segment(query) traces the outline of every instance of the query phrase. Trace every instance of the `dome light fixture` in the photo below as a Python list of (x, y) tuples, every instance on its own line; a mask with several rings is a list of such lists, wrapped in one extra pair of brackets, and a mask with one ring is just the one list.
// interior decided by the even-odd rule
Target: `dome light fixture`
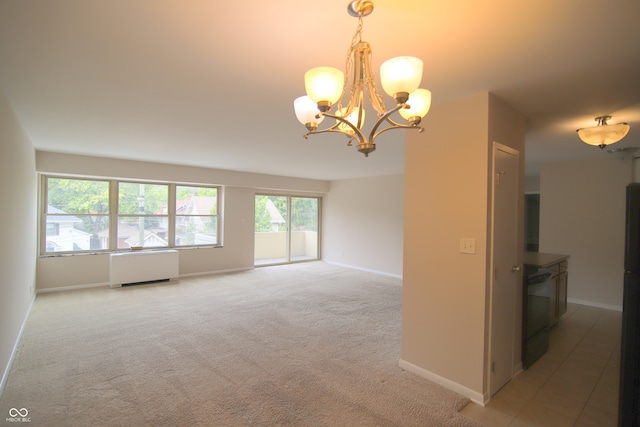
[[(380, 68), (381, 85), (384, 91), (395, 100), (395, 106), (387, 110), (383, 100), (376, 87), (371, 67), (372, 50), (368, 42), (362, 41), (363, 17), (369, 15), (373, 10), (373, 2), (366, 0), (351, 1), (347, 9), (350, 15), (358, 18), (358, 25), (347, 55), (345, 73), (333, 67), (320, 67), (309, 70), (304, 77), (307, 95), (296, 99), (293, 104), (296, 116), (309, 132), (304, 135), (305, 140), (311, 134), (331, 132), (347, 135), (349, 147), (356, 140), (358, 151), (367, 156), (376, 149), (375, 138), (385, 131), (398, 128), (424, 130), (418, 125), (428, 112), (431, 104), (431, 92), (425, 89), (418, 89), (422, 79), (423, 62), (418, 58), (407, 56), (393, 58), (383, 63)], [(377, 114), (377, 118), (367, 137), (363, 130), (365, 119), (365, 91), (367, 92), (370, 103)], [(326, 117), (334, 118), (336, 123), (325, 129), (319, 129), (318, 125)], [(394, 121), (390, 116), (397, 111), (406, 120), (406, 124)], [(335, 114), (330, 111), (336, 103), (337, 109)], [(385, 122), (390, 125), (378, 130)], [(341, 102), (346, 98), (346, 106)]]
[(626, 123), (621, 123), (609, 125), (607, 121), (611, 119), (611, 116), (601, 116), (594, 118), (598, 123), (598, 125), (592, 127), (582, 128), (577, 130), (578, 135), (583, 142), (590, 145), (597, 146), (603, 149), (608, 145), (616, 143), (626, 136), (630, 129), (630, 126)]

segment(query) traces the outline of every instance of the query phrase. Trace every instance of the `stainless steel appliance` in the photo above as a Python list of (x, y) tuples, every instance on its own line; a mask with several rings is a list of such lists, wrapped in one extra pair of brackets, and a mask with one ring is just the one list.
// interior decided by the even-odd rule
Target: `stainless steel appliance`
[(627, 188), (626, 234), (624, 274), (623, 309), (622, 320), (620, 379), (619, 412), (619, 426), (640, 426), (640, 184), (630, 184)]
[(525, 265), (524, 275), (525, 275), (523, 295), (523, 369), (526, 369), (543, 355), (548, 350), (549, 344), (549, 338), (550, 316), (552, 269), (530, 265)]

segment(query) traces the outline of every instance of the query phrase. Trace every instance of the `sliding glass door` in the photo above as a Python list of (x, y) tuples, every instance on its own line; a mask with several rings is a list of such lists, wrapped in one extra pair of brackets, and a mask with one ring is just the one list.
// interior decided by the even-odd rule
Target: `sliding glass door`
[(287, 221), (289, 209), (289, 204), (288, 197), (282, 196), (255, 195), (255, 226), (254, 265), (285, 263), (289, 260), (287, 239), (289, 222)]
[(261, 195), (255, 195), (255, 236), (254, 265), (278, 264), (319, 259), (319, 221), (320, 199), (312, 197)]
[(290, 261), (315, 260), (319, 258), (319, 241), (318, 237), (319, 225), (319, 198), (290, 197), (291, 212), (290, 253)]

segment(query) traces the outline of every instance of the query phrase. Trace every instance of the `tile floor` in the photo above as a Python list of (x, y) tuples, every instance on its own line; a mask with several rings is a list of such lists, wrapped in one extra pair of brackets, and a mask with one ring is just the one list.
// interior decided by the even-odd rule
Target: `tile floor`
[(604, 427), (617, 425), (617, 413), (620, 358), (621, 312), (573, 304), (569, 304), (568, 310), (551, 330), (549, 351), (529, 368), (518, 375), (494, 396), (485, 408), (471, 402), (460, 412), (485, 426), (495, 427), (538, 426), (585, 426)]

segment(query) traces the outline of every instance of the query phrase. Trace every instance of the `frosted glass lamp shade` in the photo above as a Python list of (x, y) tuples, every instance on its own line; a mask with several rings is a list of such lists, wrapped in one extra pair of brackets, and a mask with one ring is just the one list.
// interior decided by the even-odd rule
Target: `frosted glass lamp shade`
[(402, 93), (412, 94), (419, 87), (422, 78), (423, 62), (418, 58), (406, 56), (401, 56), (390, 59), (386, 61), (381, 65), (380, 70), (381, 83), (384, 90), (387, 94), (395, 98), (395, 94)]
[(407, 104), (410, 105), (410, 108), (403, 108), (398, 111), (400, 115), (407, 120), (416, 117), (423, 118), (429, 111), (431, 103), (431, 91), (424, 89), (418, 89), (410, 94)]
[(320, 113), (316, 103), (315, 103), (307, 96), (302, 96), (295, 99), (294, 102), (294, 108), (297, 119), (304, 125), (310, 123), (314, 123), (319, 124), (324, 120), (324, 116), (322, 115), (318, 118), (316, 118)]
[(305, 87), (307, 94), (313, 102), (317, 104), (323, 102), (328, 102), (334, 105), (341, 97), (344, 84), (344, 73), (336, 68), (328, 67), (318, 67), (310, 70), (305, 73)]
[(619, 141), (626, 136), (629, 131), (630, 127), (627, 123), (619, 123), (610, 125), (606, 124), (577, 130), (579, 138), (587, 144), (602, 147), (615, 143)]

